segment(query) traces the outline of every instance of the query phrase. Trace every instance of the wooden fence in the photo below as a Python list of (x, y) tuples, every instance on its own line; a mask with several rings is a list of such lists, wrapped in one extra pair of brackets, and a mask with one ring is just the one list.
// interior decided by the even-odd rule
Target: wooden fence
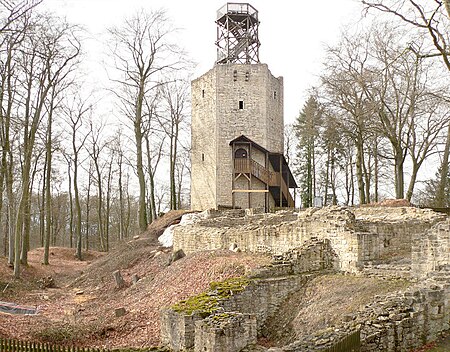
[(39, 343), (29, 342), (7, 339), (0, 339), (0, 352), (109, 352), (109, 350), (104, 349), (90, 348), (78, 347), (70, 346), (72, 347), (64, 346), (53, 345), (46, 343)]
[[(46, 343), (38, 343), (21, 341), (9, 339), (4, 339), (0, 338), (0, 352), (112, 352), (107, 349), (89, 348), (69, 346), (63, 346), (53, 345)], [(360, 352), (360, 331), (358, 330), (342, 339), (333, 346), (321, 351), (322, 352)], [(156, 351), (164, 351), (157, 349), (149, 349)]]
[(359, 352), (360, 350), (361, 343), (360, 338), (360, 330), (358, 330), (347, 336), (335, 344), (335, 345), (328, 348), (320, 352)]

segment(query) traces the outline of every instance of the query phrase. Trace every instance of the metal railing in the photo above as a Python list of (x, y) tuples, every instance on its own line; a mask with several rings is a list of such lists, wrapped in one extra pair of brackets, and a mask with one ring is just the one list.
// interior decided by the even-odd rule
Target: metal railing
[(227, 3), (227, 4), (221, 7), (217, 12), (217, 19), (219, 19), (225, 15), (226, 14), (247, 14), (253, 16), (257, 18), (258, 11), (251, 5), (247, 3)]

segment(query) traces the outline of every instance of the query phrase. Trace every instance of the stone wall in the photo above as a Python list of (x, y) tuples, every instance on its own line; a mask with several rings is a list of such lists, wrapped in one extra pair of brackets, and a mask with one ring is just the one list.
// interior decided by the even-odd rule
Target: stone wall
[[(326, 269), (332, 269), (334, 253), (330, 252), (329, 244), (315, 240), (308, 243), (302, 248), (298, 248), (285, 257), (271, 265), (254, 272), (249, 278), (247, 286), (240, 292), (232, 294), (225, 299), (217, 299), (218, 307), (213, 311), (198, 311), (186, 313), (174, 308), (163, 311), (161, 317), (161, 342), (176, 352), (186, 350), (217, 352), (221, 351), (234, 352), (240, 351), (242, 347), (255, 342), (256, 338), (256, 332), (262, 329), (266, 320), (277, 312), (280, 306), (291, 293), (297, 291), (307, 283), (310, 278)], [(216, 288), (206, 294), (213, 299), (219, 293)], [(309, 274), (295, 275), (295, 272), (307, 272)], [(284, 262), (290, 258), (289, 266)]]
[(216, 113), (217, 96), (216, 87), (216, 74), (215, 70), (211, 70), (192, 82), (192, 110), (191, 133), (191, 155), (192, 175), (196, 176), (191, 178), (191, 208), (195, 210), (200, 210), (216, 208), (217, 188), (217, 177), (216, 166), (218, 158), (217, 151), (217, 136)]
[[(219, 307), (218, 312), (208, 315), (211, 319), (215, 319), (216, 314), (223, 315), (232, 312), (242, 313), (246, 316), (254, 318), (257, 330), (262, 328), (266, 319), (277, 311), (281, 303), (286, 299), (289, 294), (298, 290), (307, 282), (311, 275), (293, 275), (295, 276), (260, 279), (252, 279), (243, 292), (235, 294), (224, 300), (219, 301)], [(204, 319), (202, 313), (187, 314), (169, 309), (162, 312), (161, 319), (161, 340), (163, 344), (169, 347), (176, 352), (195, 348), (196, 351), (198, 346), (215, 346), (216, 334), (205, 327), (209, 324), (198, 323)], [(229, 335), (238, 334), (233, 328), (240, 329), (240, 325), (231, 324), (226, 327)], [(241, 349), (233, 349), (229, 346), (227, 352), (236, 352)], [(220, 347), (216, 347), (219, 349), (208, 349), (209, 352), (213, 352), (221, 351)], [(214, 341), (204, 341), (201, 339), (213, 339)], [(249, 339), (253, 338), (253, 334), (248, 334)], [(212, 290), (209, 295), (215, 295)], [(248, 327), (247, 331), (252, 331)], [(251, 343), (250, 339), (247, 343)]]
[(400, 214), (395, 219), (384, 216), (390, 212), (390, 208), (369, 208), (366, 213), (371, 216), (364, 216), (364, 211), (343, 207), (327, 207), (319, 210), (312, 209), (298, 213), (290, 212), (281, 212), (273, 214), (260, 214), (252, 216), (228, 217), (226, 213), (213, 219), (208, 219), (190, 226), (178, 227), (174, 230), (174, 250), (183, 249), (185, 253), (189, 253), (201, 250), (228, 249), (234, 243), (243, 251), (269, 253), (273, 255), (280, 255), (314, 238), (328, 240), (336, 255), (339, 270), (356, 273), (368, 262), (376, 262), (391, 261), (406, 257), (411, 258), (412, 237), (424, 232), (434, 224), (444, 219), (443, 215), (418, 209), (408, 210), (402, 215), (402, 208), (394, 210)]
[(412, 261), (412, 272), (416, 277), (423, 278), (433, 272), (446, 271), (450, 270), (450, 221), (448, 218), (447, 220), (439, 223), (434, 226), (424, 234), (418, 234), (413, 238)]
[[(274, 214), (259, 214), (249, 210), (224, 213), (214, 212), (210, 217), (192, 226), (179, 227), (174, 236), (174, 249), (182, 248), (187, 252), (206, 249), (228, 248), (233, 243), (242, 250), (271, 253), (275, 260), (273, 264), (254, 271), (245, 290), (220, 302), (220, 310), (206, 320), (197, 315), (185, 316), (172, 312), (163, 318), (164, 341), (175, 341), (174, 346), (194, 343), (207, 351), (238, 351), (241, 346), (254, 340), (252, 324), (256, 321), (256, 331), (263, 331), (265, 320), (278, 314), (278, 308), (289, 294), (298, 290), (314, 275), (330, 269), (353, 272), (364, 272), (368, 267), (369, 275), (404, 277), (409, 276), (409, 267), (418, 277), (429, 278), (417, 284), (404, 293), (392, 294), (386, 297), (377, 297), (373, 303), (365, 307), (340, 326), (318, 332), (290, 345), (278, 348), (278, 351), (318, 351), (344, 339), (360, 329), (361, 351), (408, 351), (436, 339), (441, 332), (450, 329), (450, 219), (430, 211), (411, 208), (381, 209), (352, 209), (341, 207), (330, 207), (319, 210), (314, 209), (297, 214), (292, 212), (282, 212)], [(219, 328), (210, 322), (222, 319), (213, 316), (233, 311), (235, 320), (227, 321)]]
[[(192, 166), (191, 189), (191, 208), (195, 210), (232, 206), (232, 152), (229, 142), (243, 134), (271, 152), (283, 153), (284, 130), (283, 113), (283, 77), (274, 77), (266, 64), (227, 64), (225, 65), (215, 65), (214, 68), (192, 82), (192, 145), (191, 158)], [(243, 104), (243, 109), (238, 105), (241, 100)], [(255, 199), (255, 203), (260, 199)]]
[(439, 334), (449, 329), (450, 313), (450, 287), (448, 283), (441, 286), (423, 283), (421, 288), (415, 287), (404, 293), (381, 298), (374, 302), (358, 315), (356, 322), (361, 325), (362, 351), (366, 352), (385, 351), (410, 351), (438, 338)]
[(449, 329), (450, 313), (450, 284), (438, 286), (430, 283), (423, 283), (420, 287), (416, 286), (403, 293), (394, 294), (384, 297), (377, 297), (375, 301), (356, 314), (353, 320), (334, 327), (319, 331), (313, 335), (305, 337), (286, 346), (279, 348), (278, 352), (287, 352), (302, 351), (306, 352), (319, 351), (332, 345), (350, 335), (355, 331), (360, 330), (361, 352), (376, 352), (380, 351), (399, 352), (411, 351), (437, 339), (441, 333)]
[(240, 351), (250, 344), (256, 344), (257, 338), (256, 318), (252, 315), (239, 313), (226, 313), (222, 314), (217, 314), (196, 322), (195, 327), (195, 337), (194, 352), (201, 352), (210, 351), (221, 352)]
[(436, 223), (445, 220), (445, 216), (428, 209), (422, 209), (411, 207), (362, 207), (353, 209), (358, 228), (359, 246), (361, 250), (361, 260), (365, 261), (382, 262), (394, 261), (403, 258), (407, 258), (411, 259), (412, 245), (413, 238), (422, 235)]
[(161, 341), (163, 345), (168, 346), (175, 352), (186, 350), (194, 346), (195, 338), (195, 322), (202, 320), (201, 316), (196, 314), (180, 314), (170, 309), (167, 309), (162, 312), (160, 317)]

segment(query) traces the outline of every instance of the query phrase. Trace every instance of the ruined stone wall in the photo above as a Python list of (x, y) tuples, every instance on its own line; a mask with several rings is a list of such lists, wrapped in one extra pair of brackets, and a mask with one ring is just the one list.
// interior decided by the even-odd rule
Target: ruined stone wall
[[(179, 227), (174, 230), (174, 250), (182, 249), (187, 253), (203, 250), (227, 249), (234, 243), (243, 251), (268, 253), (276, 255), (284, 253), (314, 238), (329, 240), (330, 244), (337, 256), (340, 270), (350, 272), (358, 272), (366, 262), (379, 262), (396, 260), (400, 258), (411, 258), (412, 236), (424, 232), (434, 224), (443, 220), (442, 216), (436, 213), (418, 210), (411, 211), (407, 210), (408, 215), (403, 215), (395, 220), (385, 217), (383, 211), (389, 213), (387, 209), (370, 210), (374, 215), (364, 217), (361, 212), (346, 207), (327, 207), (319, 210), (313, 209), (301, 212), (297, 216), (291, 212), (282, 212), (274, 214), (263, 214), (238, 218), (224, 216), (206, 220), (191, 226)], [(356, 219), (354, 212), (358, 215)]]
[[(228, 324), (227, 314), (237, 312), (249, 317), (242, 323), (248, 325), (255, 324), (254, 333), (261, 329), (266, 319), (277, 311), (289, 294), (298, 290), (307, 282), (311, 275), (296, 275), (292, 276), (261, 279), (253, 278), (244, 291), (233, 295), (227, 299), (219, 301), (220, 309), (215, 313), (207, 316), (211, 319), (221, 320), (229, 336), (239, 336), (242, 331), (247, 331), (241, 338), (249, 338), (243, 346), (254, 342), (253, 328), (248, 327), (243, 329), (242, 324)], [(169, 347), (176, 352), (191, 349), (200, 351), (199, 347), (214, 346), (214, 349), (208, 349), (209, 352), (225, 351), (230, 352), (236, 352), (243, 348), (231, 349), (233, 345), (242, 345), (244, 340), (238, 343), (231, 343), (225, 339), (218, 338), (216, 333), (221, 333), (224, 329), (207, 328), (211, 325), (211, 321), (204, 322), (204, 318), (201, 313), (186, 314), (182, 312), (177, 312), (169, 308), (161, 313), (161, 340), (164, 345)]]
[(377, 297), (375, 301), (356, 314), (354, 320), (333, 328), (317, 332), (313, 335), (305, 337), (279, 349), (279, 351), (288, 352), (302, 351), (306, 352), (319, 351), (329, 347), (360, 328), (361, 352), (374, 352), (383, 351), (396, 352), (411, 351), (437, 339), (440, 334), (449, 329), (450, 311), (450, 284), (440, 286), (423, 284), (421, 288), (416, 286), (404, 293), (392, 294), (385, 297)]
[(425, 277), (434, 271), (446, 271), (450, 270), (450, 221), (448, 218), (447, 220), (439, 223), (434, 226), (424, 234), (416, 234), (413, 239), (412, 260), (412, 274), (418, 277)]
[(359, 247), (361, 250), (361, 260), (366, 261), (384, 262), (396, 260), (400, 258), (407, 258), (411, 259), (412, 245), (413, 238), (424, 233), (435, 224), (441, 221), (445, 220), (445, 216), (429, 210), (425, 210), (412, 207), (363, 207), (353, 209), (357, 223)]
[(257, 338), (256, 318), (252, 315), (239, 313), (225, 313), (211, 316), (199, 321), (195, 322), (195, 337), (194, 352), (201, 352), (210, 351), (219, 352), (225, 352), (240, 351), (250, 344), (256, 344)]
[(281, 254), (301, 245), (314, 238), (329, 240), (332, 247), (339, 259), (339, 268), (344, 271), (355, 272), (360, 265), (358, 255), (358, 238), (354, 230), (354, 216), (349, 210), (339, 208), (331, 210), (315, 212), (302, 212), (299, 217), (293, 217), (292, 213), (266, 214), (254, 218), (250, 217), (238, 221), (234, 219), (228, 220), (224, 218), (207, 221), (191, 226), (176, 228), (174, 232), (174, 250), (182, 249), (186, 253), (194, 252), (199, 250), (228, 249), (234, 242), (243, 251), (268, 253), (273, 254)]
[(450, 313), (450, 287), (448, 283), (442, 286), (422, 284), (423, 288), (412, 288), (406, 293), (380, 298), (369, 306), (358, 316), (356, 323), (361, 324), (362, 351), (366, 352), (385, 351), (410, 351), (438, 338), (439, 334), (449, 329)]
[[(250, 275), (247, 285), (243, 291), (232, 294), (225, 299), (219, 299), (218, 304), (219, 308), (214, 312), (195, 312), (188, 314), (170, 309), (165, 310), (161, 316), (161, 340), (164, 345), (168, 346), (175, 352), (190, 349), (198, 351), (221, 352), (237, 352), (247, 345), (256, 341), (256, 333), (261, 330), (267, 318), (276, 313), (289, 294), (297, 291), (307, 283), (309, 279), (321, 272), (332, 269), (334, 256), (328, 243), (315, 240), (308, 243), (302, 248), (295, 249), (272, 265), (261, 268)], [(207, 294), (212, 297), (218, 294), (214, 289)], [(283, 263), (289, 259), (289, 266)], [(297, 275), (301, 272), (308, 272), (304, 275)]]

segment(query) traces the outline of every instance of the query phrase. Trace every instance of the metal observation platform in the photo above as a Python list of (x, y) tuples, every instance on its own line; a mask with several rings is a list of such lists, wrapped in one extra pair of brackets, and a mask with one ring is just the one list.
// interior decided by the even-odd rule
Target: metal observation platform
[(258, 35), (259, 20), (258, 19), (258, 12), (254, 7), (247, 3), (228, 3), (217, 11), (217, 17), (216, 21), (217, 27), (217, 38), (216, 42), (217, 50), (217, 64), (234, 63), (248, 64), (259, 63), (259, 51), (260, 43)]

